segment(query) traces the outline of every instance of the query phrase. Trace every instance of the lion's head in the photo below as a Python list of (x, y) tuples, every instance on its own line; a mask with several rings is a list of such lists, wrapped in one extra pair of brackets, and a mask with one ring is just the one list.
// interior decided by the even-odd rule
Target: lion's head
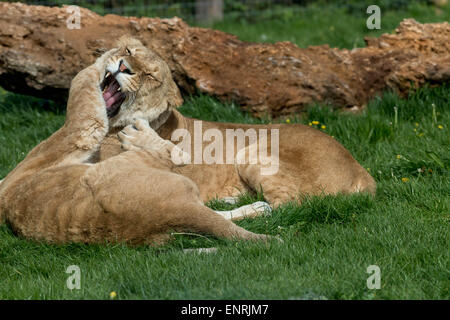
[(169, 67), (157, 54), (148, 49), (138, 40), (128, 37), (121, 37), (117, 43), (117, 47), (108, 51), (99, 58), (96, 63), (97, 67), (104, 71), (103, 80), (99, 86), (102, 91), (111, 128), (124, 126), (134, 123), (135, 119), (142, 118), (151, 122), (155, 120), (170, 107), (177, 107), (183, 102), (178, 88), (172, 78)]

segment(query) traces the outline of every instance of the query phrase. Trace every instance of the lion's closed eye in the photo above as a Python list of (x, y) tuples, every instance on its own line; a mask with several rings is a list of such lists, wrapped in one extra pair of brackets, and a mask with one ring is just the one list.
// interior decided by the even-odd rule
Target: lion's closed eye
[(147, 78), (148, 77), (152, 80), (156, 81), (160, 83), (162, 83), (162, 80), (159, 79), (156, 74), (152, 73), (146, 73)]

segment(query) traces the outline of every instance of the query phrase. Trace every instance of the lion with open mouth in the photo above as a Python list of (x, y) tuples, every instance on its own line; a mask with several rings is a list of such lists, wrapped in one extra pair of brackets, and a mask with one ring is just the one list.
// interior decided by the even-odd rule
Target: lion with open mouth
[[(63, 126), (50, 137), (34, 148), (0, 184), (0, 222), (6, 221), (15, 233), (26, 238), (57, 243), (78, 242), (89, 243), (122, 242), (133, 244), (159, 244), (169, 239), (171, 231), (194, 231), (231, 239), (266, 240), (267, 236), (250, 232), (230, 222), (237, 217), (231, 212), (215, 212), (203, 204), (196, 184), (187, 177), (173, 172), (176, 167), (169, 156), (177, 149), (174, 144), (159, 137), (152, 127), (158, 127), (167, 121), (170, 109), (182, 103), (175, 84), (168, 76), (170, 72), (160, 58), (143, 47), (141, 43), (132, 39), (120, 39), (118, 47), (105, 53), (92, 65), (78, 73), (72, 81), (67, 106), (66, 120)], [(99, 149), (107, 134), (125, 126), (125, 130), (120, 134), (123, 139), (123, 147), (119, 153), (99, 162)], [(247, 211), (260, 214), (265, 211), (251, 206)], [(135, 143), (144, 135), (147, 146)], [(245, 214), (239, 210), (237, 216)]]
[[(229, 132), (267, 131), (267, 140), (275, 141), (275, 145), (270, 143), (261, 147), (261, 138), (252, 141), (245, 136), (239, 147), (237, 139), (231, 139), (215, 150), (217, 162), (195, 161), (184, 162), (184, 166), (174, 167), (172, 171), (189, 178), (198, 186), (202, 200), (206, 201), (215, 198), (224, 198), (232, 200), (242, 192), (261, 192), (266, 200), (273, 206), (277, 206), (287, 201), (295, 200), (301, 202), (302, 195), (315, 195), (362, 192), (375, 193), (376, 185), (374, 180), (366, 170), (354, 159), (348, 150), (327, 134), (313, 128), (299, 124), (253, 125), (202, 121), (185, 117), (174, 108), (183, 102), (172, 77), (168, 65), (154, 53), (147, 49), (137, 40), (127, 39), (111, 56), (107, 71), (106, 83), (110, 84), (104, 95), (106, 104), (110, 106), (111, 126), (110, 132), (102, 142), (99, 156), (102, 161), (121, 153), (123, 148), (127, 150), (136, 150), (151, 147), (156, 141), (143, 131), (126, 125), (139, 118), (144, 119), (163, 141), (180, 141), (192, 151), (200, 146), (200, 155), (212, 145), (211, 131), (217, 137), (230, 137)], [(276, 148), (277, 153), (275, 158), (277, 166), (270, 174), (264, 174), (266, 156), (274, 153)], [(266, 155), (250, 162), (250, 155), (257, 149), (260, 154)], [(113, 71), (121, 69), (125, 71), (116, 75)], [(176, 133), (181, 131), (186, 132), (182, 138)], [(223, 161), (225, 155), (233, 161)], [(123, 91), (117, 91), (119, 87), (118, 81)], [(140, 92), (139, 96), (134, 94), (135, 90)], [(125, 98), (121, 106), (116, 106)]]

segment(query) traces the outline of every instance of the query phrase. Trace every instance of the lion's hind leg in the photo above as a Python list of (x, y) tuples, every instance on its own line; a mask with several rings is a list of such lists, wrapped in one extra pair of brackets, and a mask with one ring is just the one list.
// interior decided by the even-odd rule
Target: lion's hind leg
[(334, 195), (340, 193), (350, 194), (351, 193), (364, 192), (375, 193), (375, 181), (364, 169), (357, 165), (354, 170), (338, 171), (339, 175), (330, 170), (313, 173), (296, 169), (292, 164), (280, 162), (280, 168), (274, 175), (263, 175), (261, 164), (245, 164), (237, 165), (237, 169), (240, 176), (250, 188), (263, 194), (265, 200), (269, 202), (271, 206), (276, 207), (286, 202), (293, 201), (300, 204), (303, 196), (308, 195), (314, 196), (329, 195)]
[[(126, 150), (134, 150), (135, 154), (143, 154), (147, 161), (151, 161), (151, 166), (155, 166), (156, 164), (165, 166), (165, 177), (160, 180), (165, 182), (165, 185), (156, 190), (154, 194), (159, 195), (164, 188), (168, 188), (168, 192), (175, 195), (166, 198), (171, 200), (165, 205), (172, 206), (170, 210), (166, 210), (167, 213), (172, 212), (174, 213), (170, 219), (168, 214), (165, 218), (169, 218), (172, 222), (166, 222), (170, 226), (190, 230), (195, 230), (207, 233), (212, 234), (218, 237), (244, 239), (265, 239), (266, 235), (257, 235), (235, 225), (231, 220), (241, 219), (247, 216), (249, 217), (256, 216), (268, 211), (267, 204), (258, 203), (242, 207), (231, 211), (221, 212), (215, 212), (204, 205), (200, 197), (199, 191), (194, 182), (183, 176), (169, 172), (175, 164), (172, 159), (175, 151), (180, 152), (177, 148), (171, 141), (162, 139), (149, 125), (147, 121), (138, 118), (134, 125), (125, 127), (118, 135), (122, 144), (122, 148)], [(148, 177), (149, 181), (157, 179), (156, 176), (159, 171), (146, 167), (146, 173), (153, 172), (151, 177)], [(176, 190), (183, 186), (186, 190)], [(183, 154), (179, 154), (179, 158), (183, 158)]]
[(172, 231), (190, 231), (208, 234), (218, 237), (230, 239), (263, 240), (267, 239), (267, 235), (255, 234), (240, 227), (204, 205), (201, 200), (197, 186), (189, 178), (173, 173), (168, 169), (156, 168), (152, 167), (152, 163), (159, 156), (152, 156), (152, 152), (146, 151), (129, 151), (91, 166), (86, 172), (84, 180), (92, 192), (94, 200), (103, 209), (108, 225), (98, 227), (103, 230), (109, 230), (113, 238), (126, 242), (137, 243), (146, 243)]
[(183, 219), (187, 219), (179, 226), (183, 229), (196, 231), (213, 235), (220, 238), (224, 238), (234, 240), (267, 240), (271, 237), (261, 234), (256, 234), (236, 225), (229, 218), (222, 215), (201, 204), (196, 204), (192, 206), (187, 206), (190, 210), (184, 215)]
[(236, 165), (239, 175), (242, 179), (250, 188), (256, 192), (261, 192), (263, 195), (265, 200), (274, 208), (288, 201), (299, 201), (300, 187), (298, 183), (294, 177), (281, 167), (279, 169), (275, 174), (265, 175), (262, 174), (262, 166), (259, 164), (239, 164)]

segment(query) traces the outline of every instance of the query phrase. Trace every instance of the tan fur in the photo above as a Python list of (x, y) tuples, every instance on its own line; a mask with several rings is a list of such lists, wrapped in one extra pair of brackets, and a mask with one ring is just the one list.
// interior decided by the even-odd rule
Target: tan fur
[[(225, 138), (226, 129), (279, 129), (279, 170), (275, 175), (260, 175), (262, 164), (193, 164), (172, 168), (174, 172), (189, 178), (198, 186), (202, 200), (206, 201), (214, 197), (220, 198), (238, 195), (240, 191), (262, 191), (266, 200), (275, 206), (289, 200), (302, 200), (299, 196), (308, 194), (313, 195), (364, 192), (375, 193), (376, 185), (374, 179), (358, 163), (345, 148), (332, 138), (321, 131), (299, 124), (253, 125), (226, 123), (221, 123), (202, 121), (203, 132), (209, 129), (219, 129)], [(193, 138), (194, 134), (194, 122), (199, 120), (184, 117), (173, 108), (181, 103), (181, 98), (165, 62), (154, 54), (149, 65), (160, 70), (158, 77), (170, 90), (156, 99), (151, 95), (142, 94), (137, 104), (131, 105), (127, 113), (121, 113), (122, 121), (115, 122), (116, 126), (102, 142), (100, 158), (105, 159), (120, 153), (121, 142), (117, 139), (117, 132), (123, 129), (122, 123), (130, 122), (141, 117), (149, 121), (151, 125), (163, 139), (170, 140), (173, 132), (181, 128), (187, 129)], [(122, 135), (122, 141), (129, 145), (138, 144), (143, 145), (142, 140), (145, 135), (137, 130), (129, 141)], [(246, 141), (246, 150), (235, 150), (234, 155), (238, 158), (244, 156), (252, 146)], [(210, 142), (203, 142), (204, 149)], [(149, 145), (155, 142), (149, 137)], [(145, 65), (146, 61), (141, 59), (141, 65)], [(150, 52), (141, 46), (140, 50)], [(167, 119), (163, 121), (157, 121), (158, 118)]]
[[(100, 243), (110, 241), (137, 244), (145, 243), (154, 244), (161, 243), (168, 239), (171, 231), (185, 230), (212, 234), (218, 237), (245, 239), (264, 239), (268, 237), (246, 231), (203, 205), (196, 185), (188, 178), (173, 172), (174, 166), (167, 157), (167, 148), (173, 148), (172, 144), (164, 143), (153, 149), (124, 152), (100, 162), (96, 162), (98, 149), (106, 134), (116, 126), (132, 124), (137, 117), (156, 123), (160, 114), (172, 106), (180, 103), (180, 99), (171, 93), (176, 89), (175, 84), (165, 81), (166, 66), (159, 63), (160, 59), (146, 50), (139, 42), (132, 40), (121, 40), (121, 45), (105, 54), (93, 65), (80, 72), (72, 81), (67, 108), (67, 116), (64, 126), (32, 150), (27, 156), (0, 184), (0, 221), (6, 221), (17, 234), (27, 238), (59, 243), (70, 242)], [(129, 95), (117, 116), (108, 120), (100, 86), (107, 69), (113, 66), (118, 58), (126, 59), (131, 69), (136, 71), (134, 75), (119, 74), (118, 78), (122, 88)], [(154, 102), (153, 109), (144, 103)]]

